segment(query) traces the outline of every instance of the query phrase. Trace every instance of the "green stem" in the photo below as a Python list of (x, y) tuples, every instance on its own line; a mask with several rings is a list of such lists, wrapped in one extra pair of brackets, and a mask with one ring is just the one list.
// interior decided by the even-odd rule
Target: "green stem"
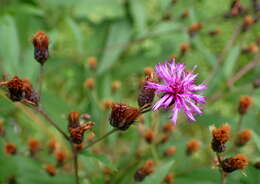
[(99, 138), (89, 144), (84, 148), (87, 149), (91, 147), (97, 143), (101, 141), (110, 135), (119, 130), (120, 129), (115, 128), (111, 130)]
[(77, 151), (74, 146), (72, 142), (71, 145), (71, 146), (73, 154), (73, 162), (74, 170), (75, 180), (75, 184), (79, 184), (80, 182), (79, 183), (78, 168), (78, 155)]
[(219, 171), (221, 175), (221, 184), (226, 184), (226, 175), (221, 166), (222, 165), (222, 161), (221, 157), (219, 153), (216, 153), (217, 158), (219, 163)]

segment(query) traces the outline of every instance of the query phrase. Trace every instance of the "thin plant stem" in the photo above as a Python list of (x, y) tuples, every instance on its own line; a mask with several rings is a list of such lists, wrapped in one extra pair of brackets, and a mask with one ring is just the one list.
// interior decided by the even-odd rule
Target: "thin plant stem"
[(58, 130), (56, 131), (58, 131), (63, 135), (66, 140), (70, 142), (70, 139), (68, 135), (61, 129), (49, 115), (40, 107), (35, 107), (37, 108), (32, 108), (35, 110), (39, 113), (53, 126)]
[(74, 170), (75, 180), (75, 184), (79, 184), (80, 182), (79, 183), (78, 168), (78, 153), (73, 144), (72, 142), (71, 145), (73, 156), (73, 164)]
[(226, 175), (221, 166), (222, 165), (222, 161), (221, 157), (219, 153), (216, 153), (217, 158), (219, 163), (219, 170), (221, 177), (221, 184), (226, 184)]
[(43, 81), (44, 73), (44, 66), (42, 63), (40, 66), (40, 70), (38, 80), (38, 87), (39, 95), (41, 98), (42, 90)]
[(101, 141), (110, 135), (119, 130), (120, 129), (115, 128), (111, 130), (99, 138), (89, 144), (84, 148), (87, 149), (91, 147), (97, 143)]

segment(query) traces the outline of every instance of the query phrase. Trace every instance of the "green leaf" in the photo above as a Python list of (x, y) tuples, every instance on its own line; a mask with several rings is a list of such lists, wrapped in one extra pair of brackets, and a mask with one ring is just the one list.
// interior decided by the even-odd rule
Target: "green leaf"
[[(119, 57), (120, 55), (126, 47), (131, 35), (131, 28), (128, 22), (124, 20), (122, 20), (111, 25), (109, 33), (107, 42), (106, 43), (105, 50), (102, 57), (100, 62), (100, 66), (98, 69), (98, 74), (100, 74), (104, 72), (110, 68), (116, 61)], [(113, 49), (110, 48), (113, 47)]]
[(168, 173), (170, 169), (174, 162), (175, 161), (170, 161), (170, 162), (165, 164), (165, 165), (162, 166), (157, 169), (156, 169), (155, 173), (145, 178), (145, 180), (140, 184), (160, 184), (161, 182)]
[(232, 74), (232, 72), (234, 68), (235, 64), (240, 53), (240, 48), (241, 47), (237, 46), (233, 48), (232, 48), (228, 55), (223, 67), (223, 71), (226, 78), (227, 76), (227, 78), (231, 76)]
[(94, 154), (90, 152), (86, 151), (85, 151), (81, 154), (87, 157), (90, 157), (95, 159), (99, 161), (106, 166), (114, 170), (115, 171), (117, 171), (117, 169), (115, 165), (104, 155), (98, 154)]

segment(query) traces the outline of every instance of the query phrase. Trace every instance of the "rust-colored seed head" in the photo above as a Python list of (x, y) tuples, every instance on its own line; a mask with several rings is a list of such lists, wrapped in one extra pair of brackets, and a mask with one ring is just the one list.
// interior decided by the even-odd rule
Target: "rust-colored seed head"
[(28, 147), (30, 154), (32, 157), (35, 156), (36, 152), (38, 152), (40, 148), (40, 144), (38, 140), (36, 139), (31, 139), (27, 142), (28, 146)]
[(47, 34), (43, 32), (37, 32), (33, 37), (32, 41), (34, 46), (34, 56), (37, 61), (41, 64), (43, 65), (47, 60), (49, 56), (48, 45), (49, 47), (49, 40)]
[(173, 175), (171, 174), (167, 174), (164, 179), (164, 182), (167, 184), (172, 184), (173, 182)]
[(247, 31), (254, 22), (254, 18), (251, 16), (246, 16), (244, 19), (242, 27), (242, 31)]
[(121, 82), (119, 81), (114, 81), (113, 83), (112, 81), (111, 88), (112, 86), (112, 91), (115, 92), (121, 87)]
[(194, 23), (189, 27), (188, 32), (190, 36), (194, 36), (197, 32), (201, 30), (203, 26), (201, 23)]
[(212, 130), (212, 134), (213, 138), (211, 143), (212, 149), (216, 152), (224, 152), (225, 150), (225, 143), (229, 140), (230, 136), (230, 129), (231, 129), (229, 125), (228, 124), (224, 124), (219, 128), (215, 128)]
[(95, 124), (92, 122), (89, 122), (85, 123), (76, 128), (69, 128), (70, 137), (71, 141), (75, 144), (81, 144), (83, 142), (84, 136), (85, 131), (90, 130)]
[(68, 123), (68, 128), (76, 128), (80, 126), (80, 120), (79, 122), (80, 117), (80, 113), (75, 111), (76, 112), (70, 112), (68, 116), (68, 120), (69, 124)]
[(190, 46), (188, 43), (183, 43), (180, 45), (180, 49), (181, 53), (185, 53), (189, 50)]
[(189, 10), (184, 10), (181, 15), (181, 18), (184, 19), (188, 17), (189, 15)]
[(241, 115), (245, 114), (248, 110), (251, 105), (252, 105), (253, 101), (253, 99), (249, 96), (242, 96), (241, 98), (240, 96), (238, 111)]
[(85, 87), (89, 89), (93, 89), (95, 86), (95, 80), (92, 78), (88, 78), (90, 79), (86, 79), (84, 83)]
[(145, 131), (143, 136), (144, 136), (145, 139), (147, 143), (151, 144), (154, 140), (155, 136), (154, 135), (154, 131), (151, 129), (149, 129)]
[(45, 171), (51, 176), (55, 176), (56, 174), (56, 169), (53, 165), (49, 164), (45, 167)]
[(167, 135), (165, 135), (161, 138), (160, 143), (162, 144), (166, 143), (169, 139), (170, 137)]
[(55, 157), (57, 162), (57, 166), (59, 166), (59, 167), (64, 165), (64, 163), (67, 157), (67, 155), (64, 151), (60, 150), (57, 150), (55, 153)]
[(260, 87), (260, 77), (258, 78), (256, 78), (253, 82), (253, 87), (256, 88)]
[(173, 146), (171, 146), (167, 148), (164, 153), (164, 156), (171, 156), (175, 154), (176, 152), (176, 148)]
[(246, 48), (242, 51), (245, 53), (257, 53), (259, 49), (257, 44), (255, 43), (250, 44), (247, 48)]
[(146, 161), (142, 167), (136, 171), (135, 175), (134, 176), (135, 181), (143, 181), (145, 177), (151, 174), (152, 172), (153, 174), (154, 168), (154, 162), (153, 160), (149, 160), (147, 161)]
[(192, 140), (188, 142), (187, 141), (186, 147), (186, 151), (187, 155), (190, 155), (198, 151), (201, 145), (200, 141), (194, 139)]
[(250, 130), (246, 130), (239, 132), (236, 140), (236, 145), (239, 146), (243, 146), (251, 139), (252, 135), (252, 131)]
[(256, 169), (260, 169), (260, 160), (258, 163), (257, 161), (254, 165), (254, 166)]
[(97, 66), (97, 61), (96, 57), (90, 57), (87, 59), (87, 63), (90, 69), (91, 68), (93, 70), (95, 70)]
[(153, 89), (146, 88), (147, 81), (148, 82), (154, 82), (153, 78), (152, 80), (153, 74), (154, 73), (149, 73), (148, 71), (144, 82), (141, 88), (142, 88), (140, 92), (139, 91), (138, 100), (138, 104), (140, 108), (141, 108), (147, 105), (146, 109), (147, 107), (148, 109), (151, 105), (154, 99), (155, 94), (155, 90)]
[(133, 124), (136, 119), (140, 114), (140, 110), (137, 108), (133, 107), (123, 104), (116, 103), (112, 105), (112, 109), (110, 117), (110, 123), (112, 126), (121, 130), (126, 130)]
[(55, 139), (51, 139), (48, 143), (48, 147), (49, 153), (53, 153), (57, 148), (58, 144), (56, 140)]
[(227, 172), (228, 173), (232, 172), (239, 169), (244, 169), (248, 164), (248, 158), (242, 154), (239, 154), (233, 157), (224, 159), (222, 163), (222, 167), (223, 171)]
[(166, 133), (171, 133), (174, 129), (173, 123), (171, 122), (167, 123), (163, 126), (163, 132)]
[(6, 143), (5, 146), (5, 153), (8, 155), (15, 155), (17, 151), (17, 149), (15, 145), (11, 143)]

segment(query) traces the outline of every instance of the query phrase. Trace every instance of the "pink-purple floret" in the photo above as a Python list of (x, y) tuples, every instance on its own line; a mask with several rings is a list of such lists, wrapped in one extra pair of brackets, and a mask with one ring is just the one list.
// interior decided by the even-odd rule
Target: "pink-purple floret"
[(198, 84), (200, 85), (195, 84), (195, 80), (198, 74), (193, 74), (194, 69), (190, 72), (185, 72), (185, 65), (177, 63), (173, 60), (170, 62), (160, 63), (155, 66), (155, 72), (158, 78), (161, 82), (161, 84), (154, 83), (148, 81), (146, 84), (146, 88), (154, 89), (156, 93), (162, 94), (162, 97), (157, 101), (153, 107), (153, 110), (157, 110), (161, 107), (166, 107), (164, 108), (172, 107), (172, 116), (171, 118), (173, 123), (176, 124), (178, 113), (183, 109), (184, 112), (191, 121), (195, 121), (194, 115), (203, 113), (200, 108), (197, 104), (202, 103), (206, 103), (206, 97), (194, 92), (199, 91), (206, 89), (208, 87), (204, 84)]

